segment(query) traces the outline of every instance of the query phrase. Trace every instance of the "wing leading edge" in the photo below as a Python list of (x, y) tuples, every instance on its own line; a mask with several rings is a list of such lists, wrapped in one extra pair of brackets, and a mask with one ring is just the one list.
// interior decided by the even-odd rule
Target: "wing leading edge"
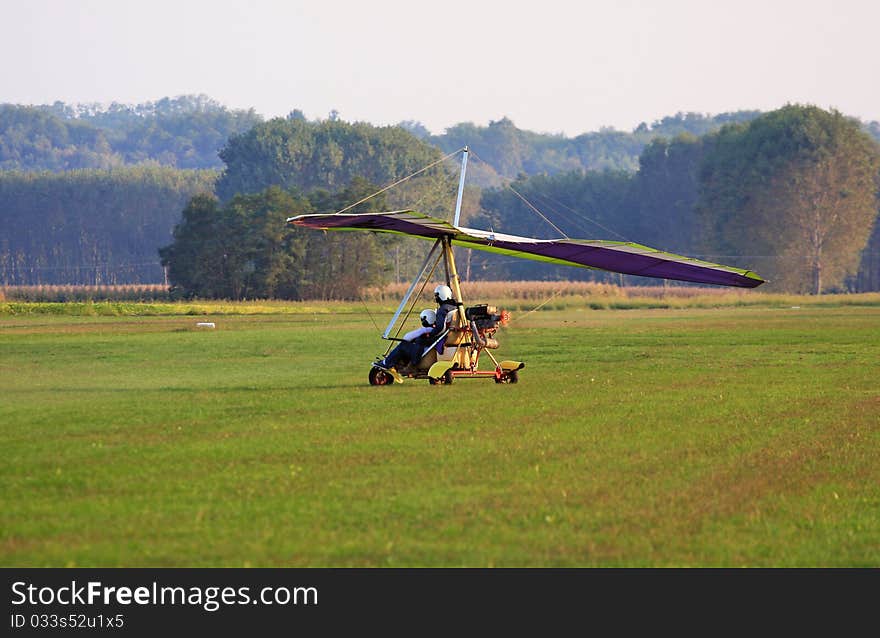
[(573, 239), (541, 240), (454, 226), (448, 222), (412, 211), (407, 210), (378, 213), (301, 215), (289, 218), (287, 223), (319, 230), (362, 230), (396, 233), (434, 240), (446, 236), (451, 238), (453, 245), (556, 264), (597, 269), (626, 274), (699, 283), (751, 288), (761, 285), (765, 281), (751, 271), (712, 263), (666, 252), (633, 243), (601, 240)]

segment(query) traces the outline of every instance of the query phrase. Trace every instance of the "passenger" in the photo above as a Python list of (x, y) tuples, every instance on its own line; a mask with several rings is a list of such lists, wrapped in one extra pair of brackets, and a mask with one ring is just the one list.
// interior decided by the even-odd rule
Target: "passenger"
[(424, 309), (420, 314), (421, 327), (415, 329), (405, 334), (402, 341), (384, 358), (376, 362), (376, 366), (386, 369), (395, 369), (398, 364), (416, 364), (421, 360), (424, 350), (432, 343), (428, 337), (433, 331), (437, 316), (436, 312), (431, 309)]

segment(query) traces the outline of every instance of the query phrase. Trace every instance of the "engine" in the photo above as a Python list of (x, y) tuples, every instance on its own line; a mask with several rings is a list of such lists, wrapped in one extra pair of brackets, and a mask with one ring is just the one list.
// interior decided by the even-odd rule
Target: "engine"
[(485, 304), (473, 306), (465, 308), (465, 316), (468, 321), (480, 344), (484, 347), (492, 349), (498, 348), (498, 342), (493, 337), (498, 327), (507, 324), (510, 316), (508, 311), (504, 310), (500, 310), (496, 307)]
[(475, 323), (478, 329), (483, 330), (498, 328), (496, 326), (506, 324), (509, 318), (509, 313), (504, 310), (500, 310), (493, 306), (483, 304), (465, 308), (465, 316), (467, 320)]

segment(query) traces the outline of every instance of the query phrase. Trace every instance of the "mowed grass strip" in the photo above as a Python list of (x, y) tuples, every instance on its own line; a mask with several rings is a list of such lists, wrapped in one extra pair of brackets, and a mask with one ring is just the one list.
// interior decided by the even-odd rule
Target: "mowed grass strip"
[[(518, 385), (500, 386), (489, 380), (460, 380), (445, 388), (414, 381), (380, 389), (366, 385), (367, 366), (383, 345), (369, 319), (361, 314), (225, 315), (198, 317), (80, 317), (37, 315), (0, 318), (0, 438), (5, 452), (0, 477), (0, 565), (14, 566), (878, 566), (880, 553), (880, 308), (569, 310), (514, 315), (514, 322), (500, 333), (500, 357), (527, 361)], [(195, 322), (215, 320), (216, 330), (196, 329)]]

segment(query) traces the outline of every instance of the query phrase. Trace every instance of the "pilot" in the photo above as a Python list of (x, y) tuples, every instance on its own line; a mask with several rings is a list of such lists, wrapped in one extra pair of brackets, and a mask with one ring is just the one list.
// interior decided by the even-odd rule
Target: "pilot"
[[(446, 285), (440, 285), (435, 288), (434, 293), (435, 300), (438, 304), (438, 308), (436, 312), (436, 320), (433, 330), (428, 336), (428, 343), (433, 344), (447, 328), (447, 323), (449, 314), (458, 309), (458, 304), (453, 298), (453, 294), (451, 288)], [(443, 352), (443, 342), (439, 342), (437, 346), (439, 352)]]
[(402, 341), (384, 358), (374, 364), (380, 368), (389, 369), (395, 368), (398, 364), (417, 363), (421, 360), (424, 350), (432, 343), (428, 337), (433, 331), (438, 314), (433, 309), (423, 309), (420, 314), (421, 327), (415, 329), (405, 334)]

